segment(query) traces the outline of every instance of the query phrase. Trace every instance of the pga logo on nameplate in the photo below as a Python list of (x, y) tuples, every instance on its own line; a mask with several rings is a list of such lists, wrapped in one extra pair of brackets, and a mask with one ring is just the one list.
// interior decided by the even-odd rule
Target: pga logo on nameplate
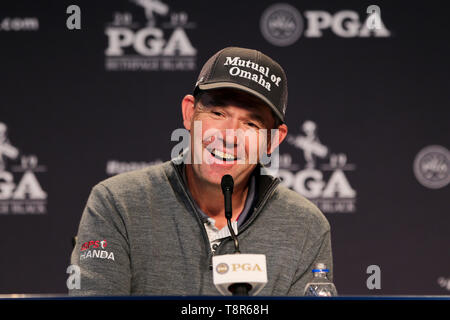
[(228, 254), (226, 255), (217, 255), (212, 257), (213, 267), (213, 280), (216, 287), (222, 295), (231, 295), (229, 288), (232, 285), (238, 283), (246, 283), (251, 285), (251, 289), (249, 291), (249, 295), (252, 296), (256, 295), (263, 289), (267, 282), (267, 277), (266, 256), (263, 254)]

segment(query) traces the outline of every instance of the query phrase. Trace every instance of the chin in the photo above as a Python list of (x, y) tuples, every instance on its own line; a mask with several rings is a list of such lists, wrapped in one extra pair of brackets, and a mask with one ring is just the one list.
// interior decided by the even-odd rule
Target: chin
[(204, 168), (200, 168), (201, 174), (204, 180), (208, 181), (208, 183), (215, 185), (220, 185), (223, 175), (229, 174), (233, 177), (235, 184), (239, 183), (242, 178), (243, 177), (251, 174), (253, 168), (247, 165), (234, 165), (229, 167), (217, 166), (212, 166), (208, 165)]

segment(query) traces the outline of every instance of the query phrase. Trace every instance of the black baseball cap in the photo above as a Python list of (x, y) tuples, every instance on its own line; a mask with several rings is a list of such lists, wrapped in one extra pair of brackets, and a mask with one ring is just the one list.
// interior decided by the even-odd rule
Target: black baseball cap
[(287, 104), (288, 91), (286, 74), (281, 66), (271, 58), (257, 50), (235, 47), (227, 47), (214, 54), (205, 64), (200, 73), (194, 89), (194, 95), (200, 90), (208, 90), (222, 88), (233, 88), (244, 91), (257, 97), (267, 104), (281, 121), (285, 122), (285, 115)]

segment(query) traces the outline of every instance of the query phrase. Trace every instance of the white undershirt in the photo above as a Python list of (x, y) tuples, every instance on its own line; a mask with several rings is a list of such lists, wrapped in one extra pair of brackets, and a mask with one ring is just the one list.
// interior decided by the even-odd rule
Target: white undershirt
[[(207, 222), (204, 223), (205, 227), (209, 240), (211, 248), (211, 249), (214, 253), (221, 241), (220, 240), (227, 237), (231, 236), (231, 234), (229, 230), (227, 225), (223, 227), (223, 228), (219, 230), (215, 225), (215, 219), (210, 217), (209, 217)], [(237, 221), (232, 221), (231, 224), (234, 231), (237, 236), (238, 232)]]

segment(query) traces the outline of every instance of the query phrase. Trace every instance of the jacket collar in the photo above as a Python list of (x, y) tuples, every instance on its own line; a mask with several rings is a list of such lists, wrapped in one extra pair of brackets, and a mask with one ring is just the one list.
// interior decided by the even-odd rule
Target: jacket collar
[[(280, 181), (280, 179), (267, 174), (261, 174), (265, 169), (262, 165), (258, 164), (252, 174), (256, 177), (256, 198), (255, 207), (259, 207), (265, 199), (265, 195), (271, 188), (274, 184), (278, 184)], [(187, 154), (185, 152), (177, 157), (169, 161), (169, 166), (166, 167), (166, 174), (170, 182), (174, 188), (181, 189), (185, 190), (186, 186), (184, 185), (182, 177), (183, 175), (183, 168), (184, 164), (183, 160)]]

